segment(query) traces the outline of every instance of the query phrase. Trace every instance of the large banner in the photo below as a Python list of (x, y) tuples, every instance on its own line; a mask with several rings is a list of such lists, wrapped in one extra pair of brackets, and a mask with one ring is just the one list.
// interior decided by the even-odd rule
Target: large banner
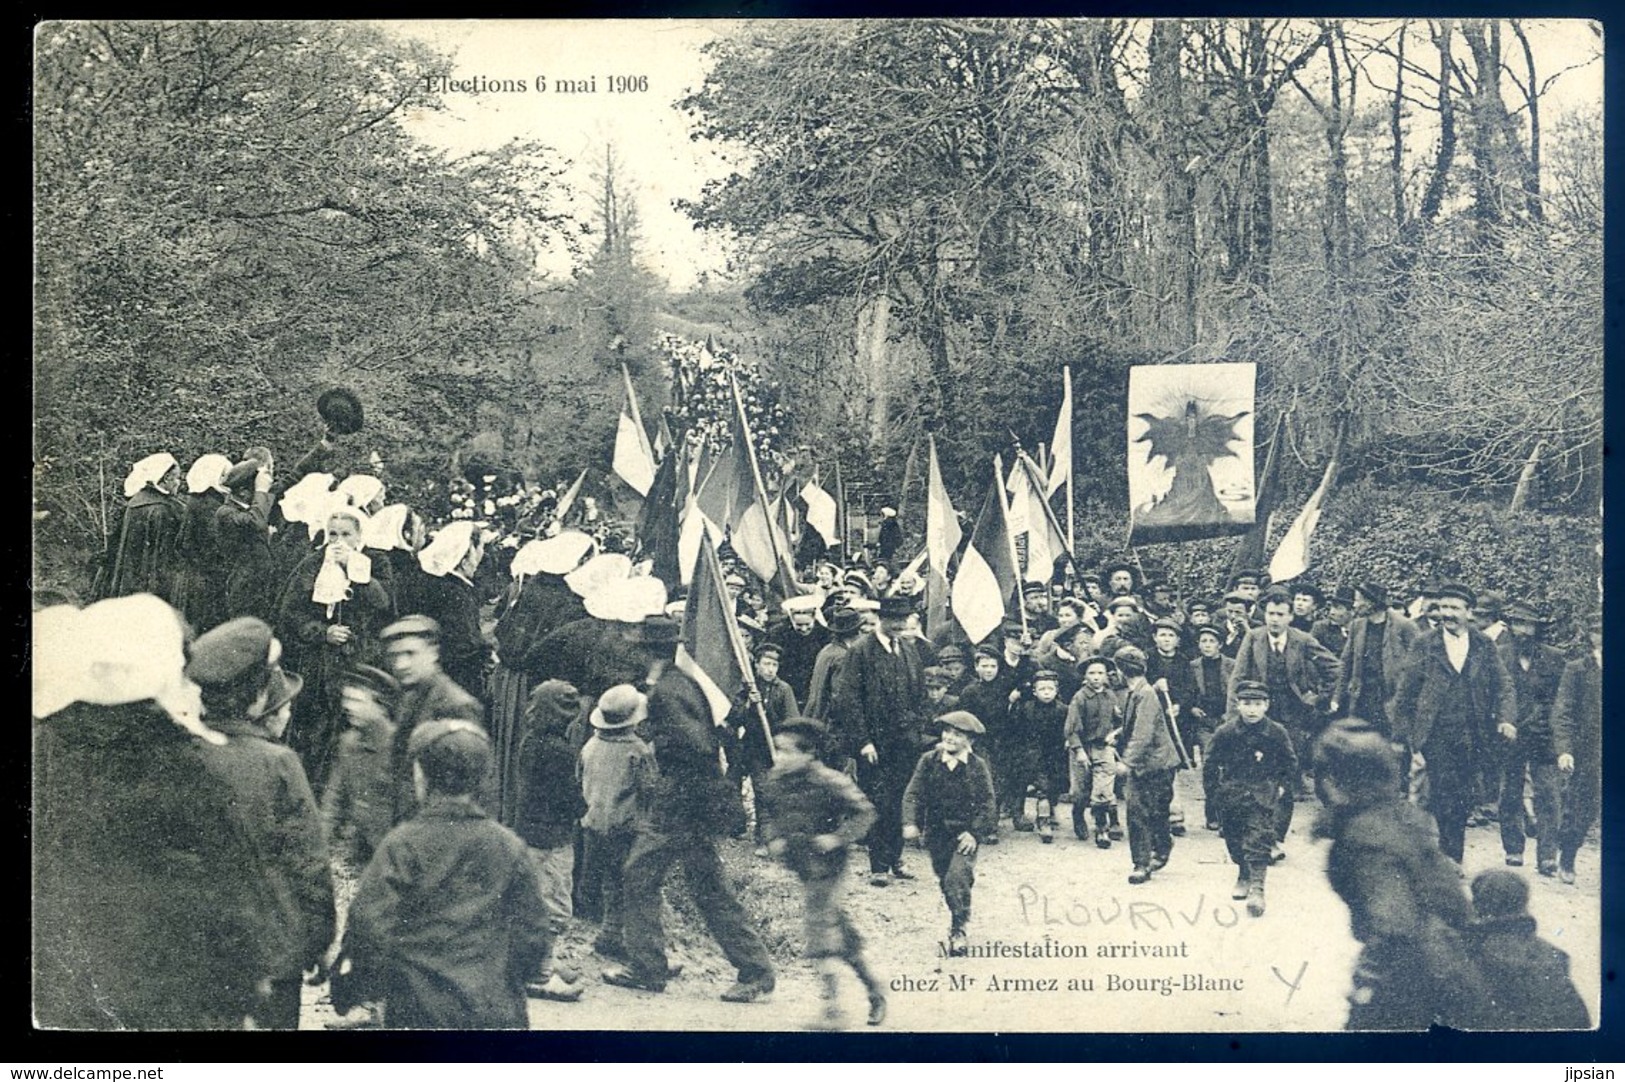
[(1256, 366), (1251, 363), (1136, 365), (1130, 372), (1127, 413), (1128, 477), (1131, 514), (1131, 545), (1243, 534), (1254, 524), (1256, 497), (1254, 478), (1254, 401)]

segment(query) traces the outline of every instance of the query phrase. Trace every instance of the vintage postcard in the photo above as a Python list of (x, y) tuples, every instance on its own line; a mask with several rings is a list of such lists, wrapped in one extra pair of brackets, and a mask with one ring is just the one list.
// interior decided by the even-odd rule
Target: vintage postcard
[(35, 31), (34, 1023), (43, 1029), (458, 1029), (1236, 1034), (1420, 1028), (1591, 1029), (1601, 1015), (1602, 37), (1598, 24), (1548, 19), (984, 19), (50, 22)]

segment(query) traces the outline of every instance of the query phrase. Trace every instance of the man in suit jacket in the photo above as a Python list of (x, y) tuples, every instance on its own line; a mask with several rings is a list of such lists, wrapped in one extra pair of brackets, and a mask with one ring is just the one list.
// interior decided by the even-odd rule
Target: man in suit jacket
[(857, 780), (876, 808), (877, 818), (867, 840), (872, 886), (887, 886), (893, 877), (910, 880), (915, 876), (903, 868), (902, 799), (919, 757), (918, 730), (927, 717), (924, 662), (918, 642), (903, 635), (914, 602), (906, 596), (890, 596), (880, 600), (880, 624), (873, 634), (863, 636), (851, 650), (834, 689), (831, 728), (857, 762)]
[[(1567, 659), (1559, 649), (1539, 643), (1537, 633), (1545, 618), (1520, 602), (1505, 607), (1506, 632), (1494, 643), (1511, 678), (1518, 708), (1516, 740), (1507, 749), (1501, 767), (1498, 817), (1507, 866), (1522, 866), (1526, 825), (1535, 834), (1538, 873), (1550, 877), (1558, 873), (1558, 843), (1562, 811), (1562, 777), (1558, 768), (1552, 720), (1552, 712)], [(1525, 771), (1533, 785), (1534, 824), (1526, 822), (1524, 802)]]
[(1269, 689), (1272, 715), (1284, 725), (1293, 739), (1295, 753), (1301, 763), (1311, 762), (1313, 742), (1321, 727), (1322, 709), (1329, 701), (1338, 676), (1338, 659), (1309, 633), (1292, 627), (1293, 609), (1291, 596), (1280, 587), (1272, 587), (1259, 602), (1264, 614), (1264, 626), (1249, 630), (1239, 650), (1227, 690), (1226, 713), (1234, 717), (1237, 685), (1247, 680), (1262, 683)]
[(1339, 676), (1332, 697), (1331, 710), (1334, 716), (1350, 716), (1361, 718), (1386, 735), (1393, 731), (1392, 703), (1402, 669), (1420, 632), (1415, 623), (1388, 608), (1388, 592), (1382, 584), (1367, 582), (1355, 588), (1353, 597), (1355, 617), (1342, 652)]
[(1418, 637), (1399, 682), (1393, 705), (1394, 736), (1412, 750), (1412, 771), (1425, 770), (1428, 783), (1428, 808), (1437, 823), (1441, 851), (1459, 863), (1462, 859), (1466, 821), (1475, 801), (1474, 780), (1482, 766), (1497, 762), (1508, 741), (1516, 740), (1517, 706), (1513, 682), (1494, 644), (1468, 621), (1475, 596), (1469, 588), (1453, 582), (1439, 587), (1435, 603), (1440, 625)]

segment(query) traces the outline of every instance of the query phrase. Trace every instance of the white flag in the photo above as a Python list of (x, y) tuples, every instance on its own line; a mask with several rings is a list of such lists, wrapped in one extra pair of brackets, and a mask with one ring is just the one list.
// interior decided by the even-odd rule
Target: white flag
[(626, 401), (619, 418), (613, 456), (613, 469), (640, 497), (647, 496), (656, 471), (654, 455), (642, 423), (634, 389), (629, 374), (623, 366), (623, 376), (625, 380)]
[(799, 492), (807, 506), (806, 523), (814, 528), (827, 545), (834, 544), (838, 537), (837, 520), (837, 506), (833, 497), (815, 482), (809, 481)]
[(1062, 402), (1050, 444), (1051, 460), (1046, 485), (1045, 496), (1052, 496), (1061, 487), (1072, 472), (1072, 422), (1073, 406), (1070, 367), (1063, 369), (1064, 390)]

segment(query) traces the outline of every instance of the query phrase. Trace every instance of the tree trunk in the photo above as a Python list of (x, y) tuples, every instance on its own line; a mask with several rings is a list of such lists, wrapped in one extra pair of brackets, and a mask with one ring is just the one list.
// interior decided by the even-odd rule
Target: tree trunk
[(865, 375), (870, 391), (869, 413), (870, 431), (869, 438), (872, 448), (881, 446), (886, 436), (889, 411), (890, 378), (887, 362), (887, 347), (891, 302), (888, 294), (882, 293), (858, 311), (858, 334)]
[(1540, 458), (1547, 445), (1546, 440), (1539, 440), (1522, 467), (1508, 511), (1510, 515), (1517, 515), (1525, 510)]

